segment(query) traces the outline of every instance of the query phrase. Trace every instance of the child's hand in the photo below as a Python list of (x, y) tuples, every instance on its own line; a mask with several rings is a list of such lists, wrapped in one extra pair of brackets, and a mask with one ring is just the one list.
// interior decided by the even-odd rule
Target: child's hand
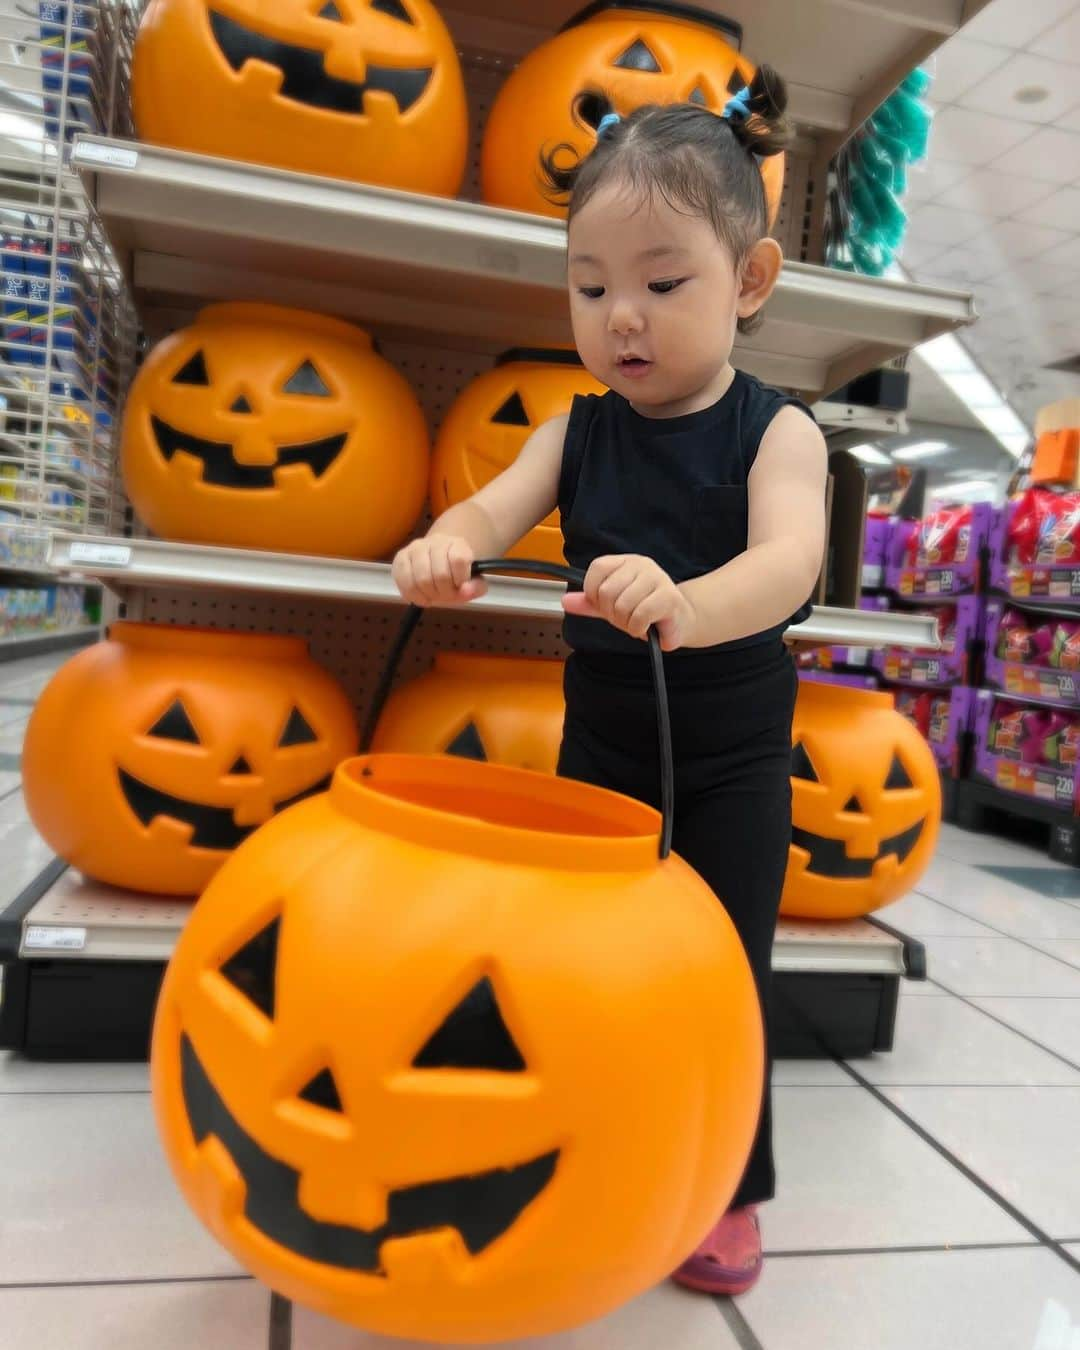
[(455, 536), (435, 534), (413, 541), (398, 552), (393, 561), (392, 576), (403, 598), (410, 603), (421, 606), (462, 604), (482, 596), (487, 590), (486, 582), (479, 578), (471, 578), (471, 569), (475, 558), (473, 549), (465, 539)]
[(587, 571), (583, 592), (567, 593), (562, 602), (567, 614), (603, 619), (635, 638), (644, 640), (653, 624), (658, 627), (662, 648), (671, 652), (683, 645), (692, 630), (695, 618), (693, 608), (675, 582), (651, 559), (636, 555), (615, 555), (596, 559)]

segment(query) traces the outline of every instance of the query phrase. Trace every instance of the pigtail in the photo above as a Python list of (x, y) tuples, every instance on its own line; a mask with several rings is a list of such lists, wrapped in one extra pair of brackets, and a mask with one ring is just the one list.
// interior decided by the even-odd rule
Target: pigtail
[[(568, 205), (582, 166), (593, 150), (582, 156), (569, 142), (560, 142), (550, 149), (542, 149), (540, 155), (540, 178), (543, 194), (553, 203), (563, 206)], [(615, 111), (612, 101), (602, 90), (589, 88), (581, 91), (575, 96), (572, 107), (573, 119), (581, 126), (595, 132), (604, 118)], [(605, 143), (613, 138), (618, 128), (614, 127), (607, 131), (602, 139)]]
[(785, 81), (774, 68), (762, 63), (748, 88), (748, 117), (730, 119), (731, 128), (736, 139), (748, 152), (763, 158), (780, 153), (789, 146), (793, 138), (793, 131), (786, 114), (788, 95)]

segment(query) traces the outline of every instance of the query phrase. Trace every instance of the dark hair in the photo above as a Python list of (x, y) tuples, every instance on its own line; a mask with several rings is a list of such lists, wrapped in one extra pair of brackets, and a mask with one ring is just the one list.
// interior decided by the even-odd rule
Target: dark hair
[[(706, 219), (740, 268), (752, 246), (768, 232), (767, 202), (758, 160), (782, 152), (793, 136), (785, 114), (788, 90), (775, 69), (762, 64), (748, 88), (748, 116), (723, 117), (697, 103), (641, 106), (624, 118), (606, 126), (590, 153), (580, 157), (566, 141), (541, 153), (541, 168), (547, 197), (568, 207), (570, 221), (602, 185), (616, 176), (647, 195), (658, 192), (671, 206)], [(615, 107), (605, 93), (591, 88), (576, 96), (573, 115), (580, 124), (595, 129)], [(748, 333), (760, 322), (760, 314), (738, 321), (739, 332)]]

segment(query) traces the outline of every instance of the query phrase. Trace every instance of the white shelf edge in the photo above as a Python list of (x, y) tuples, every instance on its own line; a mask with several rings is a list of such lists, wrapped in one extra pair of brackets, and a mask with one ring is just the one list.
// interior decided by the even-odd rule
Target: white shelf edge
[(68, 640), (83, 639), (100, 634), (101, 626), (94, 624), (60, 628), (34, 633), (0, 636), (0, 650), (9, 651), (16, 648), (26, 652), (32, 651), (34, 647), (66, 642)]
[[(544, 345), (569, 337), (565, 292), (565, 225), (558, 220), (455, 199), (444, 199), (101, 137), (83, 137), (75, 142), (71, 162), (84, 173), (117, 253), (127, 258), (129, 272), (144, 301), (165, 293), (196, 301), (230, 298), (265, 299), (317, 307), (411, 333), (425, 332), (508, 345)], [(736, 344), (735, 363), (771, 381), (817, 397), (869, 368), (975, 319), (973, 300), (964, 293), (843, 272), (803, 263), (786, 262), (758, 335)]]
[[(166, 960), (171, 956), (181, 929), (195, 902), (181, 897), (142, 895), (93, 882), (68, 868), (23, 916), (19, 952), (20, 959)], [(897, 975), (905, 974), (903, 943), (863, 920), (845, 921), (829, 932), (829, 925), (820, 922), (806, 923), (781, 919), (773, 952), (774, 972), (855, 973)], [(84, 929), (83, 947), (77, 949), (48, 947), (48, 930)], [(33, 947), (26, 945), (29, 928), (46, 929), (45, 942)]]
[[(402, 605), (387, 564), (254, 551), (160, 541), (55, 533), (50, 538), (49, 565), (58, 574), (76, 573), (95, 578), (120, 595), (133, 588), (181, 586), (283, 593)], [(802, 641), (866, 647), (938, 648), (935, 620), (926, 616), (820, 607), (795, 631)], [(488, 594), (470, 605), (470, 610), (561, 620), (563, 587), (557, 583), (509, 577), (491, 577)], [(113, 561), (96, 562), (84, 552), (87, 548), (113, 555)]]

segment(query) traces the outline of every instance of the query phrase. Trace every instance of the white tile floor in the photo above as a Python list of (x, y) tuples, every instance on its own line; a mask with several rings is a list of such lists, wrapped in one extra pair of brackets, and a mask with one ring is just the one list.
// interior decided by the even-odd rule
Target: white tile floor
[[(665, 1285), (596, 1325), (547, 1342), (529, 1341), (530, 1350), (981, 1350), (1080, 1350), (1080, 872), (1054, 866), (1034, 848), (945, 828), (937, 857), (916, 892), (889, 910), (888, 922), (925, 942), (932, 980), (903, 991), (893, 1053), (851, 1063), (780, 1062), (775, 1073), (778, 1198), (761, 1212), (768, 1259), (759, 1287), (733, 1304), (713, 1302)], [(174, 1192), (154, 1136), (145, 1065), (43, 1065), (0, 1054), (0, 1350), (261, 1350), (268, 1345), (268, 1297), (204, 1233)], [(34, 877), (50, 856), (24, 816), (16, 760), (33, 699), (61, 658), (51, 656), (0, 666), (0, 903)], [(394, 1350), (404, 1344), (361, 1335), (297, 1309), (293, 1350)]]

